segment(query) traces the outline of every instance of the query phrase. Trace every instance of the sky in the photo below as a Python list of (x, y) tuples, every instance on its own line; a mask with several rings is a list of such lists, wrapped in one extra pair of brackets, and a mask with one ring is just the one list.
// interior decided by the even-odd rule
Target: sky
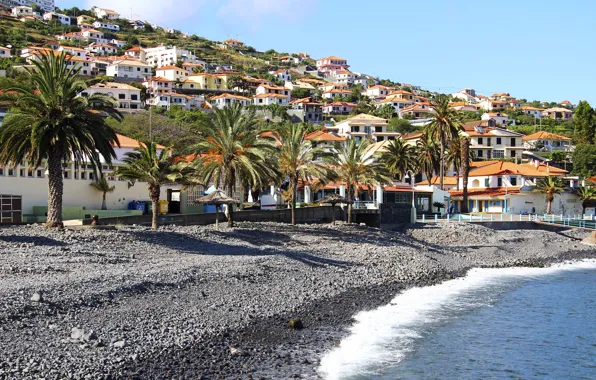
[(397, 81), (421, 86), (432, 91), (452, 93), (466, 87), (474, 88), (480, 95), (507, 92), (519, 99), (554, 101), (569, 100), (574, 103), (584, 100), (596, 105), (596, 77), (593, 73), (596, 54), (596, 23), (592, 17), (596, 12), (596, 1), (586, 0), (502, 0), (497, 2), (452, 0), (427, 0), (423, 2), (400, 0), (167, 0), (57, 0), (56, 5), (61, 8), (69, 7), (90, 8), (94, 5), (118, 11), (126, 17), (145, 20), (217, 41), (235, 38), (262, 51), (272, 48), (280, 52), (308, 52), (314, 59), (334, 55), (347, 59), (351, 70)]

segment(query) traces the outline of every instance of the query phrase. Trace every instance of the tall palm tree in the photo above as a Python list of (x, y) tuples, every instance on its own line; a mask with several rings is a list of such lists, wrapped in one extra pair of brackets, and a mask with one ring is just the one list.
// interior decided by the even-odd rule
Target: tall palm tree
[(459, 113), (450, 107), (450, 99), (448, 95), (441, 94), (430, 101), (430, 109), (434, 112), (428, 113), (431, 121), (425, 128), (425, 133), (439, 142), (440, 156), (440, 187), (442, 191), (444, 188), (445, 164), (446, 164), (445, 153), (446, 148), (451, 141), (458, 138), (459, 131), (462, 130)]
[(575, 194), (579, 197), (582, 202), (582, 215), (585, 214), (585, 211), (588, 204), (592, 201), (596, 200), (596, 188), (592, 187), (580, 187), (575, 190)]
[[(462, 206), (460, 212), (463, 213), (469, 213), (468, 204), (468, 179), (470, 168), (470, 162), (472, 161), (470, 153), (470, 142), (468, 138), (464, 137), (460, 139), (461, 145), (461, 152), (462, 156), (461, 163), (461, 168), (463, 187), (463, 199)], [(458, 183), (459, 185), (459, 178)]]
[(198, 161), (195, 161), (189, 164), (181, 162), (177, 164), (171, 156), (172, 151), (171, 148), (163, 149), (158, 153), (157, 143), (152, 142), (142, 144), (132, 152), (127, 153), (122, 161), (127, 165), (116, 168), (115, 174), (122, 179), (147, 183), (149, 192), (149, 196), (152, 206), (152, 228), (156, 229), (158, 225), (158, 203), (160, 196), (161, 187), (171, 183), (177, 183), (189, 186), (199, 183), (196, 178)]
[(555, 195), (557, 195), (564, 191), (565, 187), (564, 182), (558, 177), (553, 176), (549, 176), (541, 179), (537, 181), (536, 188), (542, 193), (546, 194), (547, 206), (547, 214), (551, 214), (552, 206), (552, 202), (554, 199)]
[[(197, 144), (190, 148), (202, 157), (203, 164), (200, 170), (203, 183), (213, 183), (218, 188), (222, 186), (230, 197), (234, 198), (234, 191), (237, 181), (244, 179), (247, 183), (255, 187), (263, 183), (264, 179), (275, 177), (275, 167), (271, 165), (270, 156), (275, 150), (275, 145), (267, 139), (259, 138), (259, 132), (256, 127), (256, 121), (255, 110), (251, 108), (244, 110), (239, 103), (219, 109), (210, 114), (208, 119), (200, 123), (195, 129), (204, 139)], [(233, 228), (233, 210), (231, 205), (228, 210), (228, 226)]]
[(79, 164), (91, 164), (96, 168), (101, 168), (102, 158), (109, 165), (116, 155), (113, 147), (119, 145), (116, 133), (105, 121), (105, 116), (110, 116), (119, 121), (123, 120), (122, 116), (115, 108), (116, 103), (111, 97), (98, 94), (87, 97), (78, 96), (86, 89), (85, 82), (79, 79), (80, 68), (66, 66), (68, 58), (65, 54), (41, 54), (33, 64), (33, 69), (26, 69), (32, 87), (23, 84), (19, 85), (0, 87), (0, 101), (10, 107), (3, 124), (0, 128), (0, 165), (16, 165), (25, 161), (29, 167), (39, 167), (46, 162), (48, 174), (48, 203), (47, 226), (60, 226), (62, 221), (63, 175), (63, 161), (73, 161)]
[(440, 162), (439, 151), (436, 143), (432, 138), (425, 134), (417, 143), (416, 150), (416, 155), (417, 165), (427, 178), (429, 186), (432, 185), (431, 179), (439, 170)]
[(305, 139), (306, 133), (306, 128), (304, 124), (291, 124), (287, 123), (282, 125), (279, 129), (274, 132), (280, 144), (279, 149), (279, 170), (282, 176), (289, 179), (289, 190), (292, 214), (292, 224), (295, 225), (296, 194), (297, 192), (298, 181), (301, 180), (306, 184), (307, 181), (311, 182), (315, 179), (319, 181), (326, 181), (330, 175), (330, 170), (319, 160), (327, 157), (331, 157), (332, 153), (321, 147), (315, 147), (311, 141)]
[[(335, 172), (335, 181), (346, 184), (347, 199), (352, 202), (354, 196), (358, 195), (360, 185), (364, 186), (370, 191), (374, 185), (382, 184), (391, 182), (390, 176), (387, 170), (383, 164), (379, 162), (369, 150), (370, 140), (363, 140), (359, 143), (354, 139), (349, 139), (347, 143), (339, 148), (335, 156), (327, 158), (327, 162), (332, 165)], [(352, 207), (351, 202), (348, 204), (348, 223), (351, 223), (352, 217)]]
[(90, 184), (91, 187), (102, 193), (102, 203), (101, 210), (107, 210), (106, 196), (108, 192), (109, 193), (113, 192), (115, 190), (115, 186), (114, 185), (110, 186), (109, 182), (107, 180), (103, 175), (99, 180)]
[(401, 139), (396, 139), (391, 141), (379, 157), (379, 161), (384, 164), (391, 175), (396, 179), (401, 181), (407, 171), (415, 171), (416, 167), (416, 156), (415, 147), (405, 142)]

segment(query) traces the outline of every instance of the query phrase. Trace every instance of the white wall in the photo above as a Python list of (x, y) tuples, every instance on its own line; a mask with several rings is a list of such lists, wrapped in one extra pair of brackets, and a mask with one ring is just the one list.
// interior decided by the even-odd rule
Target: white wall
[[(530, 213), (534, 212), (540, 214), (546, 213), (547, 206), (546, 195), (541, 193), (522, 193), (525, 195), (512, 195), (508, 201), (509, 212), (513, 214), (517, 214), (525, 212)], [(565, 193), (555, 196), (552, 205), (552, 213), (556, 215), (563, 214), (563, 215), (572, 214), (581, 214), (582, 211), (581, 202), (577, 196), (571, 193)]]

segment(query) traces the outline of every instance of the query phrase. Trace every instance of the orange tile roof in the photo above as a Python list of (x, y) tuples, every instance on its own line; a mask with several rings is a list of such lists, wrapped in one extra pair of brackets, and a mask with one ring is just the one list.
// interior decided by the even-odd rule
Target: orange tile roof
[(572, 139), (568, 137), (556, 134), (543, 131), (540, 131), (522, 138), (523, 141), (539, 140), (554, 140), (571, 141)]
[[(458, 178), (454, 176), (445, 176), (444, 179), (444, 185), (451, 185), (456, 186), (458, 181)], [(431, 185), (439, 185), (440, 183), (440, 178), (439, 176), (435, 176), (431, 178)], [(422, 186), (428, 185), (428, 180), (424, 180), (417, 183), (415, 184), (418, 185), (424, 185)]]
[(159, 82), (172, 82), (172, 81), (166, 78), (162, 77), (151, 77), (153, 78), (145, 79), (144, 82), (158, 81)]
[(348, 61), (343, 58), (342, 58), (335, 56), (331, 56), (327, 57), (318, 59), (321, 60), (339, 60)]
[[(468, 189), (468, 197), (479, 196), (489, 197), (490, 196), (502, 196), (508, 194), (514, 194), (520, 192), (520, 187), (497, 187), (493, 188), (473, 189)], [(452, 197), (458, 197), (463, 196), (463, 190), (450, 190), (449, 192)]]
[(241, 100), (250, 101), (250, 98), (245, 97), (237, 95), (225, 93), (225, 94), (218, 95), (211, 98), (209, 99), (212, 100), (220, 99), (231, 98)]
[(521, 164), (519, 165), (511, 162), (501, 161), (495, 161), (494, 163), (486, 165), (470, 171), (469, 177), (504, 175), (520, 175), (528, 177), (562, 176), (567, 172), (561, 169), (555, 169), (542, 164), (543, 168), (538, 167), (538, 168), (530, 164)]
[(325, 141), (345, 141), (346, 139), (347, 138), (343, 137), (321, 130), (307, 134), (305, 137), (306, 140)]
[(325, 107), (334, 106), (338, 106), (353, 107), (357, 107), (357, 104), (353, 103), (345, 102), (333, 102), (325, 105)]
[(351, 91), (347, 90), (335, 89), (331, 89), (323, 92), (323, 94), (330, 93), (336, 93), (351, 94)]
[(402, 140), (408, 140), (420, 138), (424, 136), (424, 133), (420, 132), (416, 132), (418, 133), (413, 133), (403, 134), (401, 137)]
[(174, 69), (183, 70), (185, 70), (181, 68), (174, 65), (167, 65), (169, 66), (164, 66), (156, 68), (156, 70), (170, 70)]
[[(140, 147), (141, 143), (137, 140), (130, 138), (120, 134), (116, 134), (121, 148), (131, 148), (135, 149)], [(156, 147), (159, 149), (165, 149), (166, 147), (162, 145), (157, 144)]]
[(282, 94), (268, 93), (264, 94), (260, 94), (255, 96), (255, 98), (267, 98), (272, 97), (283, 98), (287, 98), (287, 96)]

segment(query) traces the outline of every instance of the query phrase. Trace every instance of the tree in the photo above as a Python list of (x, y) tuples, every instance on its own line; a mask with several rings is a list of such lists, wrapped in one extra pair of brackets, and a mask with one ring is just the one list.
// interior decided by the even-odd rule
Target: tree
[(391, 175), (395, 178), (401, 181), (407, 171), (416, 171), (415, 152), (415, 148), (411, 145), (407, 144), (403, 139), (396, 139), (391, 141), (380, 156), (379, 161), (384, 164)]
[(459, 131), (463, 129), (460, 123), (458, 112), (450, 107), (450, 99), (448, 95), (441, 94), (430, 101), (430, 107), (434, 112), (429, 114), (431, 121), (425, 128), (426, 133), (431, 137), (439, 141), (440, 155), (440, 187), (442, 191), (444, 188), (445, 162), (445, 151), (450, 141), (459, 138)]
[(468, 213), (468, 179), (470, 167), (470, 162), (472, 161), (470, 151), (470, 142), (468, 138), (462, 136), (461, 143), (461, 152), (462, 156), (461, 163), (461, 173), (463, 185), (463, 198), (460, 213)]
[(592, 201), (596, 200), (596, 188), (592, 187), (579, 187), (574, 191), (577, 196), (578, 194), (578, 196), (582, 202), (582, 215), (585, 214), (585, 211), (587, 207)]
[(594, 111), (587, 101), (583, 100), (579, 102), (573, 117), (574, 131), (574, 140), (576, 144), (587, 143), (591, 144), (594, 143), (596, 136), (596, 116)]
[(246, 79), (239, 75), (231, 75), (227, 80), (227, 85), (228, 89), (231, 89), (238, 88), (243, 91), (248, 91), (250, 87), (250, 84)]
[(279, 171), (282, 176), (289, 179), (289, 189), (292, 214), (292, 224), (295, 225), (296, 196), (298, 181), (302, 181), (306, 187), (308, 182), (313, 182), (316, 180), (323, 182), (327, 181), (330, 174), (329, 169), (318, 160), (325, 157), (330, 157), (331, 153), (320, 147), (314, 147), (312, 142), (305, 139), (307, 131), (304, 124), (296, 124), (284, 123), (280, 128), (275, 131), (274, 135), (281, 145), (279, 147)]
[(296, 87), (298, 88), (294, 88), (291, 92), (292, 97), (299, 99), (306, 98), (310, 96), (310, 92), (308, 89), (304, 88)]
[(573, 167), (572, 174), (580, 176), (585, 178), (590, 177), (596, 175), (596, 145), (588, 144), (578, 144), (572, 154)]
[(391, 119), (395, 111), (394, 107), (390, 104), (385, 104), (382, 106), (377, 108), (374, 112), (375, 116), (381, 117), (387, 119)]
[[(360, 185), (372, 190), (373, 185), (380, 185), (391, 182), (389, 174), (384, 165), (377, 160), (369, 150), (370, 140), (363, 140), (359, 143), (354, 139), (349, 139), (347, 143), (343, 145), (338, 149), (337, 154), (332, 157), (326, 158), (327, 162), (335, 168), (335, 181), (346, 184), (347, 197), (349, 201), (358, 196)], [(348, 207), (348, 223), (352, 222), (352, 206), (349, 202)]]
[(106, 194), (109, 193), (113, 192), (115, 190), (115, 186), (110, 186), (109, 182), (107, 180), (103, 175), (99, 180), (90, 184), (93, 188), (102, 193), (102, 203), (101, 210), (107, 210), (106, 198)]
[(196, 171), (198, 163), (194, 162), (190, 164), (182, 163), (175, 163), (171, 156), (172, 150), (169, 148), (162, 149), (159, 153), (157, 144), (154, 142), (145, 142), (132, 152), (127, 153), (122, 161), (126, 165), (117, 168), (115, 174), (119, 177), (126, 180), (144, 182), (148, 184), (149, 196), (152, 206), (152, 229), (158, 228), (158, 204), (160, 196), (161, 187), (167, 184), (174, 183), (178, 183), (188, 185), (196, 182)]
[(418, 140), (416, 149), (418, 166), (427, 178), (430, 187), (432, 178), (439, 170), (440, 162), (439, 150), (437, 148), (437, 143), (432, 138), (425, 134)]
[(547, 206), (547, 214), (551, 214), (552, 206), (552, 202), (554, 199), (555, 195), (557, 195), (564, 191), (565, 186), (562, 180), (558, 177), (552, 176), (542, 178), (537, 181), (536, 188), (542, 193), (546, 194)]
[(399, 118), (395, 117), (396, 118), (390, 118), (387, 127), (388, 131), (398, 132), (403, 134), (415, 132), (417, 130), (415, 126), (413, 126), (409, 120)]
[[(193, 151), (202, 157), (203, 164), (200, 177), (203, 183), (212, 183), (217, 187), (224, 186), (228, 196), (233, 197), (236, 183), (244, 178), (247, 183), (254, 187), (260, 187), (266, 181), (276, 176), (273, 164), (266, 158), (275, 151), (275, 146), (270, 141), (260, 138), (256, 127), (256, 118), (255, 111), (251, 108), (245, 110), (237, 103), (231, 106), (227, 106), (222, 109), (214, 109), (207, 119), (196, 125), (195, 129), (204, 139), (192, 147)], [(230, 206), (228, 216), (228, 226), (233, 228), (233, 210)]]
[(79, 79), (80, 68), (66, 66), (66, 54), (56, 55), (39, 55), (39, 60), (33, 62), (33, 68), (27, 71), (32, 87), (20, 85), (0, 89), (5, 91), (0, 100), (11, 107), (0, 129), (0, 165), (16, 165), (24, 161), (31, 167), (40, 167), (47, 160), (48, 182), (48, 203), (47, 226), (59, 226), (62, 222), (63, 174), (62, 162), (71, 160), (79, 164), (90, 164), (100, 169), (103, 161), (109, 164), (116, 155), (113, 147), (119, 145), (115, 130), (107, 125), (103, 115), (108, 115), (119, 122), (123, 117), (115, 108), (115, 101), (104, 95), (96, 94), (88, 97), (78, 96), (86, 87), (84, 82)]
[(289, 116), (287, 113), (287, 108), (278, 104), (274, 103), (267, 106), (266, 107), (266, 108), (270, 114), (272, 119), (278, 117), (282, 120), (288, 120)]

